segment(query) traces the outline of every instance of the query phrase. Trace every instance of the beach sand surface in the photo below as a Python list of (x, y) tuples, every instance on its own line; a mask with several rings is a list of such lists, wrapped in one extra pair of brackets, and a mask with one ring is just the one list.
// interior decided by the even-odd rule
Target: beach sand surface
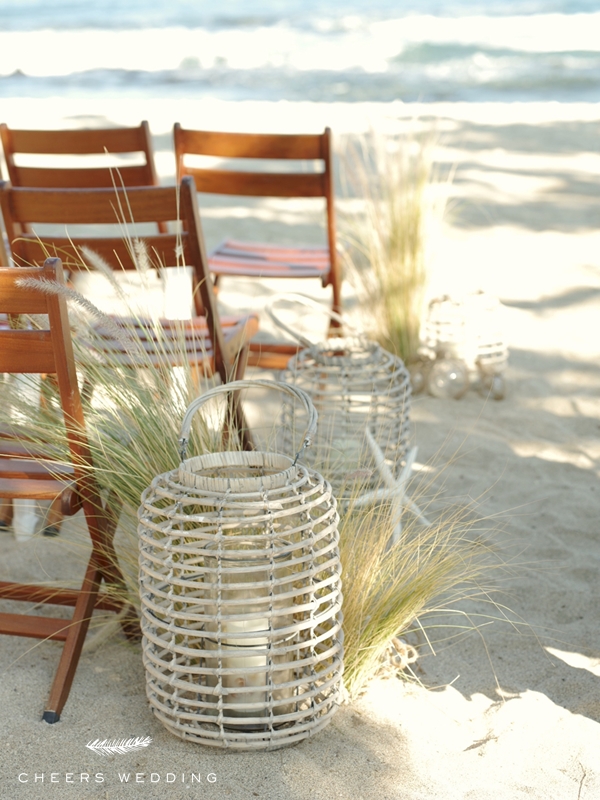
[[(358, 701), (341, 707), (326, 731), (287, 750), (251, 755), (215, 751), (175, 738), (148, 711), (140, 651), (115, 638), (97, 649), (91, 643), (83, 653), (61, 722), (51, 727), (40, 720), (60, 649), (56, 644), (0, 637), (0, 798), (98, 798), (102, 800), (211, 798), (279, 800), (370, 798), (381, 800), (593, 800), (600, 797), (600, 537), (598, 532), (600, 447), (600, 347), (596, 335), (600, 303), (600, 110), (586, 104), (446, 104), (416, 105), (182, 102), (56, 101), (3, 101), (2, 120), (15, 127), (135, 124), (147, 117), (155, 136), (158, 168), (165, 183), (175, 180), (170, 141), (172, 123), (210, 128), (319, 131), (328, 124), (337, 136), (424, 119), (439, 133), (439, 160), (455, 171), (447, 217), (436, 241), (430, 276), (432, 293), (486, 290), (502, 299), (504, 328), (510, 349), (506, 399), (493, 402), (471, 391), (459, 402), (418, 395), (413, 404), (413, 434), (420, 468), (452, 500), (476, 507), (490, 519), (488, 539), (510, 563), (494, 605), (477, 599), (428, 621), (433, 650), (423, 645), (416, 672), (419, 683), (377, 678)], [(241, 206), (223, 201), (202, 204), (202, 219), (209, 248), (227, 234), (232, 217), (242, 223), (242, 235), (258, 238), (323, 238), (311, 209), (268, 201)], [(30, 581), (71, 578), (83, 561), (73, 547), (77, 520), (68, 522), (60, 539), (18, 542), (3, 533), (0, 577)], [(219, 298), (224, 310), (260, 308), (280, 285), (225, 281)], [(150, 747), (105, 760), (85, 748), (91, 740), (152, 736)], [(349, 283), (344, 295), (350, 310), (360, 305)], [(313, 291), (308, 283), (293, 287)]]

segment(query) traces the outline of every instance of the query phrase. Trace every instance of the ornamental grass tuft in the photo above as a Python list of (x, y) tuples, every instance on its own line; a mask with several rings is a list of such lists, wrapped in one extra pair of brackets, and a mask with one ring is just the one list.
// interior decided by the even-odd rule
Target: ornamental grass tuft
[(415, 358), (419, 344), (419, 331), (428, 276), (429, 250), (445, 209), (448, 185), (451, 175), (444, 182), (439, 178), (434, 161), (435, 143), (431, 134), (389, 135), (372, 131), (368, 135), (350, 140), (342, 156), (342, 174), (346, 197), (351, 200), (342, 219), (349, 278), (355, 285), (361, 301), (361, 310), (366, 313), (366, 326), (382, 346), (398, 355), (408, 364)]

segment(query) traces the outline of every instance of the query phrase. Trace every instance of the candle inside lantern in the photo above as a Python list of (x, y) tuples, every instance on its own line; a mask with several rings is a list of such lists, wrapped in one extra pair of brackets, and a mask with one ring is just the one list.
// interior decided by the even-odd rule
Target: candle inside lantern
[[(285, 608), (286, 602), (276, 596), (286, 590), (286, 584), (277, 583), (289, 573), (289, 553), (270, 555), (269, 551), (250, 549), (251, 544), (231, 536), (231, 542), (222, 543), (222, 554), (205, 557), (206, 579), (210, 586), (210, 602), (207, 606), (207, 613), (212, 617), (206, 625), (205, 648), (217, 651), (215, 656), (206, 659), (210, 672), (207, 676), (207, 685), (216, 687), (220, 684), (223, 690), (225, 726), (263, 729), (264, 723), (235, 721), (259, 717), (268, 717), (270, 713), (270, 697), (279, 704), (272, 706), (272, 714), (282, 714), (289, 710), (289, 706), (278, 701), (292, 697), (291, 689), (285, 688), (279, 689), (277, 685), (291, 681), (292, 669), (274, 669), (282, 657), (273, 655), (272, 648), (283, 641), (279, 630), (290, 624), (291, 615), (272, 613)], [(279, 549), (287, 543), (278, 540)]]
[[(231, 619), (221, 626), (224, 637), (221, 641), (226, 654), (222, 659), (222, 668), (239, 670), (242, 674), (223, 676), (223, 686), (232, 689), (244, 689), (248, 687), (256, 687), (257, 691), (249, 692), (229, 692), (224, 702), (235, 703), (253, 704), (265, 702), (268, 674), (269, 650), (269, 623), (267, 619), (236, 621)], [(254, 712), (250, 709), (240, 712), (230, 708), (231, 716), (252, 716)], [(234, 634), (261, 633), (262, 635), (249, 638), (236, 638)], [(264, 650), (264, 654), (255, 655), (256, 649)], [(254, 652), (249, 656), (248, 651)]]

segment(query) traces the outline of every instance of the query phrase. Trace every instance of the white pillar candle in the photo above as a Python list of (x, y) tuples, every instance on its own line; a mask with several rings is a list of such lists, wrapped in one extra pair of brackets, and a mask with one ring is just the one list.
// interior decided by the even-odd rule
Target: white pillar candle
[[(210, 601), (206, 611), (214, 617), (206, 625), (206, 648), (217, 652), (206, 660), (211, 671), (206, 680), (209, 686), (216, 687), (220, 682), (223, 688), (224, 716), (229, 719), (244, 719), (268, 716), (270, 692), (277, 699), (290, 698), (291, 691), (274, 689), (273, 683), (288, 682), (291, 678), (291, 670), (272, 671), (274, 659), (270, 650), (278, 630), (291, 623), (288, 615), (270, 616), (273, 609), (282, 608), (282, 602), (276, 595), (282, 591), (281, 585), (270, 579), (283, 577), (289, 569), (286, 555), (271, 557), (268, 550), (255, 549), (250, 542), (231, 537), (231, 541), (226, 542), (220, 555), (205, 557), (205, 565), (210, 568), (205, 580), (210, 586)], [(261, 726), (259, 722), (245, 722), (225, 724), (248, 727)], [(282, 704), (273, 708), (273, 714), (286, 713), (286, 708)], [(287, 544), (282, 541), (276, 541), (280, 549)], [(230, 619), (247, 615), (245, 619)]]
[[(256, 620), (228, 620), (222, 627), (223, 636), (222, 640), (223, 649), (226, 654), (222, 659), (222, 668), (240, 670), (241, 674), (223, 676), (223, 686), (230, 689), (256, 687), (257, 691), (251, 692), (229, 692), (224, 698), (224, 703), (264, 703), (266, 699), (265, 691), (268, 684), (268, 649), (269, 639), (268, 635), (269, 623), (267, 618)], [(229, 712), (234, 716), (254, 716), (261, 711), (250, 709), (243, 711), (233, 709)], [(245, 634), (254, 632), (262, 634), (262, 636), (248, 637), (239, 637), (234, 634)], [(264, 648), (264, 654), (247, 654), (248, 651), (253, 651)]]

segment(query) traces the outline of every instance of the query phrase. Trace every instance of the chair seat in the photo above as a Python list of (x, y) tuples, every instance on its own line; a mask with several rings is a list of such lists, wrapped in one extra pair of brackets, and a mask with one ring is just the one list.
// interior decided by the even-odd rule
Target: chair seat
[(329, 250), (324, 247), (284, 247), (277, 245), (241, 241), (229, 239), (221, 243), (209, 256), (209, 268), (215, 275), (254, 276), (280, 278), (320, 278), (325, 284), (329, 278), (330, 266)]
[[(41, 462), (38, 458), (30, 460), (21, 456), (15, 457), (11, 455), (0, 460), (0, 479), (28, 479), (40, 481), (52, 480), (64, 487), (65, 481), (69, 482), (74, 479), (73, 467), (64, 464), (52, 461)], [(2, 456), (7, 454), (3, 451)], [(16, 449), (13, 444), (12, 449)]]
[(23, 442), (10, 437), (10, 432), (4, 429), (0, 433), (0, 499), (13, 499), (54, 500), (60, 496), (62, 513), (70, 516), (81, 508), (81, 501), (77, 488), (73, 467), (53, 460), (41, 460), (45, 457), (40, 449), (32, 447)]
[(50, 479), (32, 478), (10, 478), (0, 477), (0, 498), (9, 499), (53, 500), (67, 490), (73, 490), (75, 486), (74, 482), (66, 484), (62, 481)]
[[(18, 426), (9, 426), (0, 425), (0, 455), (17, 459), (30, 459), (36, 462), (43, 460), (50, 460), (50, 455), (48, 450), (36, 445), (35, 443), (28, 441), (25, 431), (21, 430)], [(71, 474), (73, 470), (69, 467), (64, 465), (56, 465), (62, 467), (62, 474)]]
[[(113, 317), (117, 324), (135, 337), (144, 351), (144, 356), (138, 360), (144, 367), (150, 363), (164, 366), (167, 358), (171, 366), (179, 366), (182, 360), (182, 333), (185, 338), (185, 348), (186, 360), (193, 366), (201, 366), (208, 361), (212, 361), (214, 356), (206, 317), (198, 317), (188, 320), (161, 319), (157, 322), (160, 327), (160, 346), (158, 350), (159, 330), (153, 321), (145, 318)], [(225, 343), (234, 353), (238, 350), (242, 342), (253, 337), (258, 332), (259, 322), (257, 315), (248, 315), (244, 317), (228, 316), (221, 316), (220, 320)], [(123, 342), (116, 340), (106, 327), (99, 325), (94, 329), (105, 341), (105, 352), (112, 354), (119, 363), (135, 366), (137, 360), (131, 353), (127, 352)]]
[[(330, 280), (330, 261), (328, 248), (322, 247), (291, 247), (227, 239), (221, 243), (209, 256), (209, 269), (217, 276), (235, 276), (277, 278), (319, 278), (325, 286)], [(290, 358), (298, 353), (300, 348), (299, 344), (281, 341), (273, 342), (251, 341), (248, 361), (248, 365), (268, 369), (284, 369)]]

